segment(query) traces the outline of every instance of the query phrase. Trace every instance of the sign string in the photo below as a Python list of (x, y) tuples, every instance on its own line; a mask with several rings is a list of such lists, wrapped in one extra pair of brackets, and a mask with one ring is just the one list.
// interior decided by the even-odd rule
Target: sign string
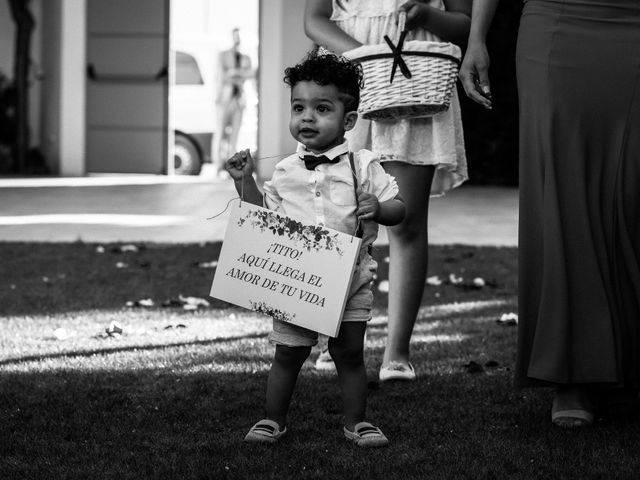
[[(218, 213), (212, 216), (206, 218), (206, 220), (211, 220), (216, 218), (222, 215), (228, 210), (231, 203), (236, 200), (240, 200), (239, 206), (241, 207), (244, 200), (244, 171), (243, 169), (241, 180), (241, 189), (240, 196), (231, 198), (227, 203), (224, 209)], [(256, 161), (268, 159), (272, 158), (285, 157), (291, 155), (296, 152), (291, 153), (283, 154), (267, 156), (254, 159)], [(361, 223), (360, 219), (356, 217), (356, 224), (354, 232), (350, 241), (353, 242), (353, 237), (355, 237), (360, 227)], [(354, 177), (354, 179), (358, 178), (356, 173), (351, 165), (349, 167)], [(357, 196), (356, 198), (356, 204), (357, 202)], [(357, 195), (357, 192), (354, 193)]]
[[(229, 200), (226, 205), (224, 209), (218, 213), (210, 217), (207, 217), (206, 220), (210, 220), (216, 218), (225, 213), (228, 209), (231, 203), (235, 200), (240, 200), (240, 206), (242, 206), (242, 201), (244, 201), (244, 172), (243, 170), (241, 180), (241, 188), (240, 197), (234, 197)], [(255, 162), (262, 160), (273, 158), (280, 158), (285, 157), (291, 155), (296, 152), (281, 154), (261, 157), (254, 159)]]

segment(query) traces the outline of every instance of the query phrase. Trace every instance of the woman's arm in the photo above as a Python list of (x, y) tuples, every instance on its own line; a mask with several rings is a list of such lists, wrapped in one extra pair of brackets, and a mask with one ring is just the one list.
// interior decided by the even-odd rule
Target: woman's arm
[(429, 6), (427, 0), (409, 0), (400, 7), (398, 11), (403, 11), (407, 12), (406, 28), (412, 30), (419, 27), (427, 30), (445, 40), (456, 44), (462, 47), (465, 46), (468, 38), (471, 21), (471, 0), (444, 0), (445, 10), (442, 10)]
[(341, 54), (347, 51), (361, 46), (361, 43), (357, 41), (343, 31), (330, 19), (332, 12), (332, 0), (306, 0), (304, 19), (304, 27), (306, 35), (317, 44), (326, 48), (337, 54)]
[(490, 60), (486, 46), (485, 40), (499, 0), (474, 0), (473, 5), (471, 26), (467, 50), (460, 69), (459, 77), (468, 97), (487, 108), (491, 110), (491, 93), (488, 73)]

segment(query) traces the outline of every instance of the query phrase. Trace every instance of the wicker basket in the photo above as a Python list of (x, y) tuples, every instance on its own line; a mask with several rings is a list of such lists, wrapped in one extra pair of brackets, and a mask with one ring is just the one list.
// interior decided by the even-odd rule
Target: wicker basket
[[(427, 41), (403, 41), (405, 35), (401, 33), (396, 41), (373, 45), (365, 45), (344, 53), (349, 58), (362, 64), (364, 76), (364, 87), (361, 93), (359, 112), (363, 118), (378, 121), (428, 117), (448, 109), (456, 80), (461, 58), (461, 49), (452, 43)], [(392, 50), (391, 45), (400, 55), (405, 65), (400, 65), (398, 55)], [(403, 19), (401, 18), (399, 30), (402, 30)], [(403, 73), (408, 71), (410, 79)]]

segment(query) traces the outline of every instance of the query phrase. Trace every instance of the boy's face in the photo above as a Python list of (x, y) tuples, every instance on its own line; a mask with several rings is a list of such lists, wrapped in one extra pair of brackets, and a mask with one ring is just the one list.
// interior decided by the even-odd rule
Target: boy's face
[(291, 113), (289, 126), (292, 136), (298, 141), (303, 144), (313, 153), (321, 153), (344, 142), (344, 132), (354, 127), (357, 116), (357, 112), (345, 112), (345, 105), (340, 99), (336, 85), (320, 85), (313, 81), (302, 81), (294, 85), (291, 91)]

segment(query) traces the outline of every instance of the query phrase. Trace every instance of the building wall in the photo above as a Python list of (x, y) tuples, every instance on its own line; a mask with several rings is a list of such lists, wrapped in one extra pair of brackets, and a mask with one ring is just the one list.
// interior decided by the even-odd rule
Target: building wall
[(47, 55), (44, 56), (42, 66), (43, 71), (41, 112), (42, 120), (41, 149), (53, 174), (57, 174), (60, 170), (60, 158), (59, 154), (60, 144), (60, 115), (61, 107), (60, 103), (61, 59), (60, 33), (61, 29), (61, 12), (59, 0), (47, 0), (43, 6), (43, 16), (48, 20), (42, 24), (42, 35), (46, 45)]
[(299, 62), (312, 47), (313, 43), (304, 34), (303, 19), (305, 2), (298, 0), (261, 0), (260, 19), (260, 61), (259, 84), (259, 113), (258, 154), (261, 159), (258, 163), (258, 173), (261, 178), (268, 178), (273, 171), (275, 165), (284, 155), (295, 152), (296, 142), (291, 136), (288, 128), (290, 91), (283, 81), (284, 69)]
[(39, 107), (42, 120), (41, 148), (53, 173), (65, 176), (83, 176), (86, 172), (85, 158), (86, 114), (85, 107), (86, 85), (86, 0), (43, 0), (42, 15), (46, 20), (41, 27), (42, 37), (43, 58), (42, 69), (42, 85), (43, 95)]
[[(30, 5), (37, 23), (32, 40), (33, 80), (30, 100), (32, 145), (40, 147), (53, 171), (61, 175), (85, 175), (85, 134), (86, 0), (31, 0)], [(298, 62), (312, 46), (312, 42), (305, 36), (303, 26), (304, 1), (299, 0), (260, 0), (259, 108), (258, 155), (272, 157), (259, 161), (258, 172), (261, 177), (268, 177), (280, 157), (295, 150), (295, 142), (288, 132), (289, 104), (289, 91), (282, 81), (284, 67)], [(12, 77), (14, 35), (15, 31), (7, 1), (0, 0), (0, 71)]]

